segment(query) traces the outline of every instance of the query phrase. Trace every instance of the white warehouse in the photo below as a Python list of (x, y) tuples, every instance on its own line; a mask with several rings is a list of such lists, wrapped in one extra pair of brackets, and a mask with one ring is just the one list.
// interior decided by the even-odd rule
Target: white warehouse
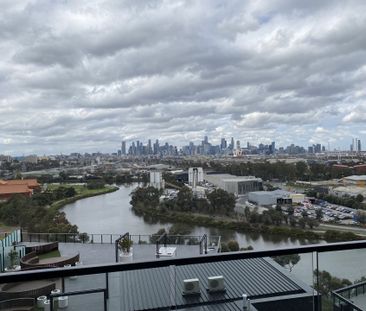
[(250, 192), (262, 190), (262, 178), (257, 178), (253, 176), (238, 176), (227, 174), (205, 174), (205, 180), (218, 187), (223, 189), (228, 192), (237, 195), (244, 195)]

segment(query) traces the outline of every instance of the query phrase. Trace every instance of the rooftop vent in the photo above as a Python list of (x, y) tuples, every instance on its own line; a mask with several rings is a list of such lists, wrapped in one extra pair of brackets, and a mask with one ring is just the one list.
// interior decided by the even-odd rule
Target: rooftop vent
[(200, 294), (200, 286), (199, 279), (195, 278), (193, 279), (187, 279), (183, 281), (183, 295), (195, 295)]
[(208, 291), (211, 292), (220, 292), (225, 291), (225, 286), (224, 277), (222, 276), (214, 276), (212, 277), (208, 277)]

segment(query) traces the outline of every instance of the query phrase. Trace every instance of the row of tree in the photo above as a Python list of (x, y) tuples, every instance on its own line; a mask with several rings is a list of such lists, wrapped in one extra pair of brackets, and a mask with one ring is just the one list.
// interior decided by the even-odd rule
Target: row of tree
[[(257, 223), (261, 224), (279, 226), (284, 225), (289, 225), (292, 227), (299, 227), (303, 229), (307, 227), (311, 229), (319, 225), (319, 221), (317, 219), (309, 218), (307, 213), (303, 213), (303, 217), (299, 218), (293, 216), (294, 212), (293, 207), (289, 207), (286, 213), (283, 212), (280, 206), (276, 206), (276, 208), (270, 208), (259, 215), (257, 208), (252, 210), (248, 207), (245, 208), (244, 213), (244, 221), (251, 223)], [(321, 219), (321, 213), (320, 216)]]
[[(334, 178), (339, 178), (350, 175), (345, 172), (335, 169), (331, 164), (325, 163), (318, 163), (313, 161), (303, 162), (305, 161), (300, 161), (293, 163), (287, 163), (284, 161), (278, 161), (273, 163), (268, 161), (254, 162), (234, 162), (226, 163), (222, 161), (199, 161), (187, 160), (185, 161), (180, 161), (179, 165), (185, 167), (200, 166), (206, 169), (214, 170), (218, 172), (229, 173), (234, 175), (243, 176), (251, 175), (262, 178), (264, 180), (268, 180), (277, 179), (283, 181), (291, 181), (302, 180), (306, 181), (311, 180), (326, 180)], [(171, 161), (166, 161), (170, 164), (175, 164)]]
[(179, 191), (176, 198), (168, 198), (160, 202), (161, 191), (153, 187), (137, 188), (131, 193), (131, 202), (130, 202), (134, 209), (139, 209), (139, 207), (144, 207), (159, 208), (164, 211), (164, 210), (185, 212), (206, 213), (212, 215), (229, 215), (233, 213), (235, 206), (235, 196), (221, 189), (216, 189), (209, 193), (207, 193), (207, 199), (203, 198), (198, 198), (194, 196), (192, 190), (184, 185)]

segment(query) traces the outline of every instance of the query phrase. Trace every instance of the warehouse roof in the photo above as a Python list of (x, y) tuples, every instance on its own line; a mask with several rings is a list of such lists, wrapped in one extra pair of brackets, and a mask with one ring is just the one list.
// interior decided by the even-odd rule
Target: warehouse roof
[(344, 179), (356, 181), (366, 181), (366, 175), (354, 175), (350, 176), (344, 177)]

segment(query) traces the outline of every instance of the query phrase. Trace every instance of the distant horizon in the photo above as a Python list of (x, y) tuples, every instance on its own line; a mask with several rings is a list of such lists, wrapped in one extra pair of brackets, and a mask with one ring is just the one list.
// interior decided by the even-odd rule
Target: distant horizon
[[(46, 156), (50, 156), (69, 155), (73, 153), (86, 154), (100, 153), (103, 154), (113, 154), (118, 153), (118, 150), (121, 150), (121, 141), (119, 145), (114, 149), (109, 151), (103, 150), (88, 150), (78, 151), (76, 150), (68, 152), (50, 153), (31, 153), (15, 154), (17, 153), (12, 154), (8, 153), (9, 154), (3, 153), (0, 149), (0, 156), (10, 156), (14, 158), (19, 158), (36, 155), (38, 157)], [(322, 145), (324, 144), (318, 143), (325, 147), (325, 152), (351, 152), (350, 146), (346, 149), (338, 149), (334, 148), (329, 150), (327, 145)], [(160, 141), (159, 139), (160, 146), (164, 145), (165, 143), (169, 143), (169, 145), (172, 145), (180, 150), (183, 147), (189, 145), (189, 141), (187, 144), (179, 145), (179, 146), (167, 141)], [(144, 140), (137, 140), (126, 141), (127, 151), (129, 146), (131, 146), (132, 142), (140, 141), (145, 146), (147, 145), (148, 139)], [(291, 143), (296, 146), (303, 147), (307, 153), (307, 148), (314, 145), (302, 145), (295, 143)], [(247, 142), (241, 141), (241, 145), (241, 149), (247, 149)], [(282, 145), (277, 146), (277, 141), (276, 143), (276, 151), (280, 148), (285, 148), (291, 145), (285, 146), (280, 146)], [(250, 143), (251, 146), (258, 147), (260, 143), (254, 144), (256, 143)], [(201, 143), (198, 140), (197, 142), (193, 142), (196, 146)], [(153, 143), (156, 141), (151, 139), (151, 142)], [(216, 146), (221, 144), (213, 144), (212, 145)], [(366, 152), (362, 148), (361, 152)], [(236, 143), (237, 139), (234, 138)], [(265, 145), (267, 144), (261, 143)]]

